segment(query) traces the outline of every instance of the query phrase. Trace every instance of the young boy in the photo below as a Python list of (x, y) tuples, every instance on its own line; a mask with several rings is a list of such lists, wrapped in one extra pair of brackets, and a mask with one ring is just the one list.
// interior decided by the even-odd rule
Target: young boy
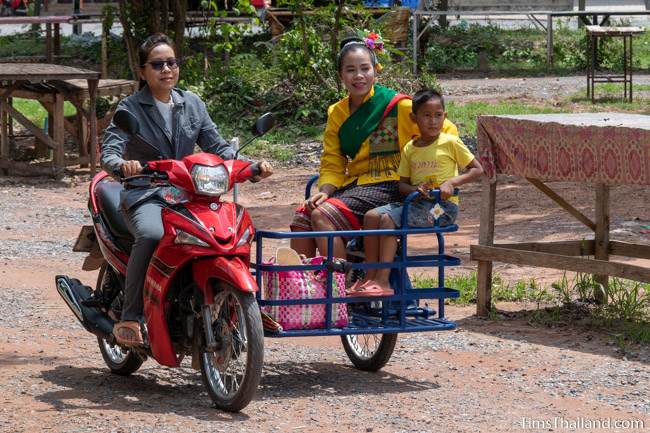
[[(453, 224), (458, 214), (458, 197), (453, 195), (454, 188), (475, 180), (484, 172), (481, 165), (458, 137), (440, 132), (446, 116), (444, 100), (441, 94), (434, 90), (424, 89), (414, 94), (411, 117), (419, 127), (420, 135), (406, 144), (402, 150), (398, 173), (400, 177), (399, 185), (400, 193), (405, 196), (417, 190), (421, 195), (420, 199), (411, 203), (408, 210), (408, 225), (412, 227), (429, 227), (434, 225), (434, 199), (428, 195), (430, 189), (439, 188), (441, 192), (440, 206), (444, 212), (439, 218), (439, 225), (443, 226)], [(390, 268), (368, 271), (365, 279), (352, 287), (352, 296), (386, 296), (394, 294), (389, 282)], [(364, 229), (393, 229), (400, 227), (403, 207), (401, 203), (392, 203), (369, 211), (364, 217)], [(364, 246), (367, 262), (392, 262), (397, 249), (397, 238), (393, 236), (367, 236), (364, 240)], [(463, 174), (459, 175), (458, 167), (468, 170)]]

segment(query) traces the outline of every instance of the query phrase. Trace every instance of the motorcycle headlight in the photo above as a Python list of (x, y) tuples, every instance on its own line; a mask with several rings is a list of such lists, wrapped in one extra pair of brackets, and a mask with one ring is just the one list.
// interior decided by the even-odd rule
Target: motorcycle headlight
[(250, 227), (249, 227), (247, 228), (246, 228), (236, 246), (236, 248), (238, 248), (243, 245), (250, 242), (252, 238)]
[(200, 193), (212, 196), (218, 196), (226, 193), (229, 188), (229, 176), (226, 168), (222, 165), (210, 167), (211, 166), (194, 165), (191, 173), (195, 188)]
[(174, 240), (174, 244), (179, 244), (192, 245), (204, 247), (210, 247), (210, 245), (197, 237), (177, 228), (176, 232), (176, 236)]

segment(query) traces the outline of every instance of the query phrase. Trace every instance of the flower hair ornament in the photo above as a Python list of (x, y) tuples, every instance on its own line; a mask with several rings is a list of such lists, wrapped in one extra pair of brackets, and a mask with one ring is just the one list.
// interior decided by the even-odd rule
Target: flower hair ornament
[(337, 64), (337, 68), (339, 68), (342, 55), (347, 51), (348, 47), (355, 46), (365, 46), (369, 51), (371, 55), (373, 63), (377, 72), (382, 71), (382, 66), (378, 61), (377, 54), (384, 54), (384, 42), (381, 36), (375, 32), (363, 32), (357, 37), (352, 37), (344, 39), (341, 44), (341, 49), (338, 54), (336, 62)]
[[(365, 45), (374, 53), (376, 59), (378, 54), (384, 54), (384, 42), (382, 38), (378, 33), (374, 32), (369, 32), (366, 36), (362, 36), (362, 40)], [(376, 60), (375, 67), (378, 73), (383, 69), (382, 65)]]

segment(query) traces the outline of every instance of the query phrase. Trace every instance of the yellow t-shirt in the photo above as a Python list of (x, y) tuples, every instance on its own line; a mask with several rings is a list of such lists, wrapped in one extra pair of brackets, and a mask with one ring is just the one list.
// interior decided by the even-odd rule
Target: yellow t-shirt
[[(472, 162), (474, 156), (464, 144), (459, 137), (442, 132), (434, 142), (424, 147), (418, 147), (414, 145), (414, 140), (409, 141), (404, 147), (402, 151), (400, 164), (397, 172), (400, 177), (410, 178), (411, 185), (417, 186), (425, 184), (429, 184), (436, 188), (440, 186), (443, 182), (458, 175), (458, 167), (464, 168)], [(458, 197), (453, 196), (449, 200), (458, 204)]]
[[(319, 185), (330, 184), (338, 188), (356, 181), (358, 185), (370, 184), (390, 180), (400, 180), (396, 174), (390, 177), (374, 178), (369, 173), (370, 149), (369, 140), (364, 141), (354, 159), (350, 159), (342, 153), (339, 132), (340, 127), (350, 115), (348, 96), (329, 107), (327, 124), (324, 134), (324, 140), (320, 171)], [(399, 144), (401, 149), (410, 140), (419, 135), (419, 130), (417, 124), (411, 120), (410, 115), (412, 111), (412, 100), (403, 98), (397, 105), (397, 126)], [(445, 119), (442, 132), (458, 135), (458, 129), (451, 121)], [(366, 100), (374, 95), (374, 87), (367, 96)]]

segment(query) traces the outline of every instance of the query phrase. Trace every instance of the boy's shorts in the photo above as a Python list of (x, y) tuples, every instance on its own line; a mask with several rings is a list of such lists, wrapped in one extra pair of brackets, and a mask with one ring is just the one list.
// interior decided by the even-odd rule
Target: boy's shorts
[[(433, 212), (436, 202), (433, 200), (420, 200), (415, 202), (411, 202), (408, 209), (408, 215), (407, 219), (409, 227), (430, 227), (434, 226), (435, 220)], [(448, 200), (440, 200), (440, 206), (444, 212), (438, 219), (440, 228), (454, 223), (458, 214), (458, 205)], [(374, 209), (373, 211), (377, 212), (381, 215), (388, 214), (395, 224), (397, 228), (401, 227), (403, 203), (398, 202), (388, 204)]]

